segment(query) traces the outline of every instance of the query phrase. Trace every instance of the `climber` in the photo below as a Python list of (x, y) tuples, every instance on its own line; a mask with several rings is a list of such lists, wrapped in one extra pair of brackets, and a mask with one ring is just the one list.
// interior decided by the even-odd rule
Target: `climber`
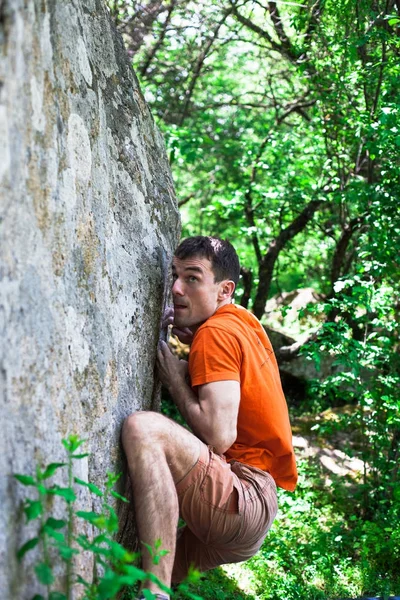
[[(135, 513), (139, 537), (144, 545), (141, 568), (156, 575), (167, 588), (185, 578), (191, 565), (202, 572), (225, 563), (243, 561), (254, 555), (260, 547), (277, 513), (276, 485), (292, 492), (296, 486), (297, 474), (287, 407), (281, 386), (277, 364), (271, 345), (260, 322), (247, 310), (233, 303), (233, 296), (239, 276), (239, 260), (231, 243), (213, 237), (197, 236), (183, 241), (177, 248), (173, 261), (172, 308), (166, 311), (164, 324), (173, 324), (173, 332), (183, 341), (191, 344), (188, 362), (176, 359), (165, 342), (159, 342), (157, 364), (159, 377), (171, 396), (191, 431), (160, 414), (148, 411), (136, 412), (126, 419), (123, 426), (122, 439), (133, 489)], [(157, 539), (168, 552), (156, 565), (147, 547), (155, 545)], [(170, 597), (151, 580), (143, 584), (161, 599)], [(179, 516), (185, 521), (185, 527), (176, 535)]]

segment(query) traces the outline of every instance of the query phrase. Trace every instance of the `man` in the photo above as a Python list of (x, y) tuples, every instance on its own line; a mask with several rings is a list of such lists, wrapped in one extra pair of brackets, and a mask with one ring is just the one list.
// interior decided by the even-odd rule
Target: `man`
[[(128, 417), (124, 424), (122, 438), (132, 482), (139, 539), (152, 546), (158, 538), (169, 553), (155, 566), (149, 553), (144, 549), (142, 569), (152, 572), (167, 586), (184, 579), (191, 564), (202, 572), (225, 563), (243, 561), (255, 554), (261, 545), (277, 513), (276, 484), (288, 490), (294, 490), (297, 478), (287, 407), (281, 386), (277, 364), (271, 345), (260, 323), (249, 311), (231, 302), (239, 276), (239, 260), (231, 244), (218, 238), (198, 236), (184, 240), (177, 249), (173, 261), (173, 331), (183, 340), (192, 342), (188, 362), (177, 360), (164, 342), (160, 342), (157, 361), (159, 376), (193, 433), (155, 412), (138, 412)], [(184, 518), (186, 526), (176, 540), (178, 517)], [(144, 586), (155, 593), (160, 591), (155, 583), (148, 581)], [(159, 599), (169, 597), (159, 593)]]

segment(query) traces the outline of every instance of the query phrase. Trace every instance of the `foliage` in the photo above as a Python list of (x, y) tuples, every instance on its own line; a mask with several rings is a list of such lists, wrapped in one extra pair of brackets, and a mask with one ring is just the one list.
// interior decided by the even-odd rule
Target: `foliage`
[[(30, 551), (39, 546), (40, 551), (34, 569), (38, 582), (45, 587), (47, 600), (70, 600), (75, 582), (81, 584), (84, 590), (80, 600), (104, 600), (117, 598), (123, 589), (125, 599), (134, 598), (137, 583), (147, 579), (156, 582), (160, 589), (170, 592), (152, 573), (147, 573), (137, 566), (141, 554), (128, 551), (114, 539), (118, 530), (118, 517), (110, 503), (111, 497), (124, 502), (129, 501), (113, 489), (120, 476), (108, 472), (104, 492), (95, 485), (73, 476), (73, 462), (88, 456), (88, 454), (76, 452), (85, 441), (72, 434), (63, 444), (67, 454), (67, 463), (51, 463), (42, 469), (37, 466), (35, 476), (19, 474), (14, 476), (22, 485), (34, 488), (36, 492), (36, 498), (26, 498), (24, 502), (24, 511), (27, 522), (38, 521), (38, 530), (36, 535), (23, 544), (16, 555), (19, 561)], [(101, 503), (99, 511), (74, 511), (73, 505), (77, 499), (75, 484), (89, 490)], [(81, 575), (73, 576), (73, 560), (80, 554), (82, 561), (93, 561), (93, 581), (87, 581)], [(60, 497), (66, 504), (66, 518), (56, 518), (48, 512), (53, 497)], [(46, 482), (65, 466), (68, 473), (68, 484), (65, 488), (55, 484), (47, 485)], [(197, 596), (188, 590), (191, 581), (196, 580), (197, 574), (193, 571), (188, 580), (179, 585), (179, 591), (185, 599), (200, 600)], [(153, 547), (146, 545), (153, 558), (154, 564), (158, 564), (167, 551), (161, 548), (161, 540), (156, 540)], [(55, 573), (59, 576), (61, 564), (65, 564), (65, 589), (61, 591), (53, 589), (57, 581)], [(36, 593), (32, 600), (44, 600), (45, 596)], [(150, 591), (146, 590), (148, 600), (156, 597)], [(90, 536), (82, 532), (86, 530), (94, 532)], [(82, 533), (74, 533), (77, 529)]]
[[(329, 376), (322, 371), (309, 386), (308, 399), (298, 410), (312, 409), (316, 434), (348, 436), (342, 451), (364, 462), (362, 478), (351, 486), (351, 508), (327, 496), (310, 464), (306, 467), (298, 497), (281, 496), (287, 516), (267, 539), (274, 557), (266, 551), (256, 560), (259, 598), (322, 598), (388, 590), (398, 584), (399, 557), (393, 548), (398, 541), (400, 424), (399, 419), (399, 258), (400, 242), (399, 181), (400, 115), (399, 82), (400, 68), (400, 2), (393, 0), (298, 0), (260, 3), (256, 0), (156, 0), (140, 5), (122, 1), (112, 2), (111, 13), (124, 38), (153, 114), (165, 135), (184, 224), (184, 235), (213, 234), (230, 238), (239, 252), (243, 269), (238, 298), (263, 319), (266, 300), (274, 294), (311, 286), (324, 298), (321, 303), (298, 314), (300, 320), (313, 313), (321, 328), (312, 334), (300, 352), (318, 367), (329, 361), (335, 363)], [(322, 409), (349, 406), (326, 424), (319, 418)], [(306, 494), (310, 500), (311, 514), (297, 510)], [(342, 499), (345, 488), (335, 487)]]
[(365, 521), (358, 512), (356, 503), (348, 502), (354, 485), (348, 480), (344, 486), (343, 477), (330, 476), (332, 480), (330, 490), (324, 483), (325, 475), (319, 464), (312, 460), (300, 462), (300, 476), (299, 485), (295, 496), (281, 491), (279, 501), (280, 513), (259, 554), (250, 561), (248, 566), (255, 575), (255, 590), (261, 599), (276, 600), (286, 598), (290, 600), (325, 600), (331, 598), (355, 597), (363, 595), (383, 596), (399, 591), (400, 582), (397, 568), (400, 558), (398, 543), (400, 532), (397, 523), (400, 507), (393, 508), (385, 516), (384, 522)]
[[(253, 1), (214, 0), (188, 1), (153, 2), (146, 8), (152, 19), (142, 20), (144, 7), (125, 2), (111, 3), (113, 15), (134, 55), (133, 60), (148, 100), (165, 135), (184, 219), (184, 233), (212, 233), (229, 237), (239, 249), (243, 266), (254, 272), (251, 289), (254, 311), (260, 317), (270, 291), (312, 283), (321, 293), (334, 294), (334, 284), (342, 275), (353, 274), (364, 261), (359, 253), (361, 237), (364, 232), (377, 246), (382, 240), (388, 261), (397, 260), (396, 244), (388, 245), (381, 227), (390, 228), (399, 244), (398, 217), (394, 210), (398, 193), (399, 104), (398, 93), (399, 69), (398, 4), (385, 0), (362, 2), (357, 0), (260, 3)], [(138, 27), (147, 28), (139, 44), (133, 43)]]
[[(230, 578), (220, 569), (206, 573), (197, 588), (204, 600), (255, 600), (327, 600), (362, 596), (385, 597), (391, 594), (398, 595), (400, 590), (399, 564), (400, 560), (400, 529), (399, 525), (400, 503), (386, 507), (369, 519), (365, 519), (359, 510), (363, 500), (355, 479), (326, 473), (317, 457), (312, 456), (299, 461), (299, 484), (294, 494), (279, 490), (279, 510), (278, 515), (260, 551), (245, 564), (229, 567)], [(325, 444), (330, 436), (325, 432)]]
[[(340, 308), (340, 314), (348, 312), (352, 315), (352, 328), (343, 319), (325, 323), (315, 340), (306, 345), (303, 352), (318, 362), (327, 354), (332, 354), (335, 358), (336, 371), (322, 381), (315, 381), (312, 390), (313, 397), (341, 398), (342, 402), (354, 405), (354, 411), (338, 418), (333, 426), (338, 430), (353, 431), (352, 446), (346, 449), (349, 454), (358, 456), (364, 463), (364, 473), (360, 489), (362, 493), (361, 512), (366, 519), (384, 515), (386, 508), (389, 512), (392, 506), (398, 502), (400, 492), (398, 474), (400, 428), (400, 408), (398, 392), (400, 381), (400, 369), (398, 350), (398, 329), (396, 325), (394, 289), (377, 285), (373, 277), (362, 274), (337, 282), (338, 295), (322, 308), (327, 314)], [(322, 429), (317, 422), (315, 429)]]

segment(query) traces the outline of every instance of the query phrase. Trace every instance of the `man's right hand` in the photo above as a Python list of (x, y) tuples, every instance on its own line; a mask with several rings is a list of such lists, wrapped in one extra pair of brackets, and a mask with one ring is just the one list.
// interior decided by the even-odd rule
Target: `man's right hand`
[[(185, 344), (191, 344), (193, 338), (193, 334), (190, 328), (185, 328), (181, 329), (174, 327), (172, 329), (172, 333), (177, 336), (180, 341)], [(173, 306), (167, 306), (164, 312), (164, 314), (162, 319), (161, 328), (165, 328), (174, 323), (174, 310)]]

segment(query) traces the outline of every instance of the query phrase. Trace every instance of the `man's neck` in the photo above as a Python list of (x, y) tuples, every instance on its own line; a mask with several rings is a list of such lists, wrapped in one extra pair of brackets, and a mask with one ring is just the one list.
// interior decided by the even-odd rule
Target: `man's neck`
[(199, 328), (209, 319), (213, 317), (218, 311), (220, 309), (225, 306), (231, 305), (232, 303), (232, 298), (230, 298), (230, 299), (222, 301), (217, 307), (214, 313), (204, 321), (198, 324), (189, 327), (193, 334), (194, 335)]

